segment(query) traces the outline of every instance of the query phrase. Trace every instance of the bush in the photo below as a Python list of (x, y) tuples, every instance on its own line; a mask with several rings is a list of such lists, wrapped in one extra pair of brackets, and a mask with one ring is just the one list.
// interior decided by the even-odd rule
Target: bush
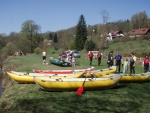
[(8, 55), (9, 57), (10, 55), (7, 49), (7, 48), (4, 47), (1, 51), (1, 53), (0, 57), (4, 59), (7, 59)]
[(75, 49), (75, 44), (73, 39), (71, 42), (70, 40), (70, 43), (68, 45), (69, 49), (71, 50)]
[(96, 45), (92, 40), (86, 40), (84, 47), (87, 51), (90, 51), (95, 49)]
[(42, 49), (38, 47), (34, 49), (34, 53), (38, 54), (37, 55), (41, 54), (42, 50)]
[(6, 59), (9, 55), (10, 57), (11, 53), (13, 53), (18, 50), (15, 44), (14, 44), (10, 42), (8, 43), (7, 44), (4, 48), (1, 49), (1, 56), (0, 54), (1, 58)]

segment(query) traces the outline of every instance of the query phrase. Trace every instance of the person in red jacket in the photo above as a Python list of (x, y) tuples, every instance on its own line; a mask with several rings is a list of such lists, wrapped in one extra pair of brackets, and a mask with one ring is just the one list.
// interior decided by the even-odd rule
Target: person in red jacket
[(97, 54), (98, 64), (98, 66), (100, 66), (102, 55), (99, 51)]
[(91, 50), (90, 52), (89, 50), (88, 57), (90, 61), (90, 65), (92, 66), (92, 64), (93, 56), (94, 56)]
[(143, 64), (142, 62), (144, 69), (144, 71), (145, 73), (149, 71), (149, 66), (150, 60), (148, 56), (149, 55), (146, 55), (144, 61), (143, 59)]

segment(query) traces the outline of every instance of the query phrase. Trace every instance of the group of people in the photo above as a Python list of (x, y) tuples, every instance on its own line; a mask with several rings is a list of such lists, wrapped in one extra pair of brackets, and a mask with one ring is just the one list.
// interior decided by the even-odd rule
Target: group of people
[[(76, 65), (76, 60), (74, 56), (73, 57), (73, 52), (72, 51), (68, 51), (66, 57), (65, 61), (68, 62), (70, 62), (73, 67)], [(59, 60), (63, 60), (63, 57), (61, 53), (60, 52), (58, 59)]]
[[(111, 51), (107, 56), (107, 62), (108, 68), (114, 65), (114, 63), (117, 67), (117, 73), (120, 73), (121, 69), (121, 65), (123, 68), (123, 73), (127, 74), (128, 72), (128, 67), (130, 70), (130, 74), (135, 74), (135, 67), (136, 59), (137, 59), (134, 53), (132, 52), (131, 51), (130, 58), (123, 59), (122, 54), (121, 56), (118, 52), (117, 54), (114, 58), (113, 53), (113, 51)], [(73, 53), (72, 51), (68, 51), (67, 53), (66, 60), (64, 60), (70, 62), (72, 66), (75, 66), (76, 64), (76, 60), (74, 56), (73, 57)], [(144, 67), (144, 72), (148, 72), (149, 70), (150, 59), (149, 59), (148, 55), (146, 55), (142, 63), (143, 69)], [(102, 57), (102, 53), (98, 52), (96, 56), (98, 62), (98, 66), (100, 66)], [(89, 51), (88, 56), (90, 62), (90, 66), (92, 66), (92, 62), (94, 55), (92, 52), (93, 51)], [(46, 62), (46, 51), (43, 51), (42, 54), (43, 64), (47, 63)], [(63, 58), (62, 54), (59, 54), (58, 60), (63, 60)]]
[(20, 51), (11, 52), (10, 55), (13, 56), (22, 56), (23, 54), (23, 52), (19, 50)]
[[(73, 57), (73, 52), (72, 51), (68, 51), (67, 54), (65, 61), (66, 62), (70, 62), (73, 67), (76, 65), (76, 60), (74, 56)], [(46, 56), (47, 54), (45, 50), (42, 52), (42, 56), (43, 64), (46, 64)], [(63, 59), (63, 57), (61, 53), (60, 53), (58, 57), (59, 58), (57, 59), (62, 61)]]
[[(98, 66), (100, 66), (102, 57), (102, 53), (98, 52), (95, 58), (97, 58), (98, 62)], [(88, 57), (90, 61), (90, 66), (92, 66), (92, 62), (94, 55), (91, 50), (90, 52), (89, 50)]]
[[(126, 74), (128, 73), (128, 68), (130, 69), (129, 73), (131, 74), (129, 75), (135, 74), (135, 66), (137, 59), (137, 58), (134, 53), (135, 52), (131, 52), (130, 57), (131, 58), (127, 58), (123, 59), (122, 54), (121, 56), (118, 52), (117, 54), (114, 58), (113, 53), (113, 51), (111, 51), (107, 56), (107, 62), (108, 68), (114, 65), (114, 63), (117, 67), (117, 73), (120, 73), (121, 71), (121, 65), (123, 68), (123, 73)], [(144, 72), (148, 72), (149, 70), (150, 60), (148, 56), (149, 55), (146, 55), (142, 63), (142, 67), (144, 68)], [(92, 66), (92, 61), (94, 56), (92, 52), (93, 51), (89, 51), (88, 56), (88, 58), (90, 62), (90, 66)], [(100, 66), (102, 57), (102, 53), (98, 52), (96, 56), (96, 57), (98, 61), (98, 66)]]
[[(114, 58), (113, 55), (113, 51), (112, 51), (108, 54), (107, 59), (107, 63), (109, 68), (110, 67), (114, 65), (114, 60), (115, 62), (116, 67), (117, 65), (117, 72), (120, 73), (121, 68), (121, 64), (123, 68), (123, 73), (127, 74), (128, 72), (128, 66), (130, 70), (130, 75), (135, 74), (135, 64), (137, 60), (137, 58), (133, 52), (131, 52), (130, 57), (130, 58), (123, 59), (121, 55), (118, 53), (117, 54)], [(144, 72), (148, 72), (149, 70), (149, 66), (150, 60), (148, 56), (149, 55), (146, 55), (142, 63), (143, 69), (144, 67)]]
[[(76, 65), (76, 60), (74, 56), (73, 57), (73, 52), (72, 51), (68, 51), (67, 54), (65, 61), (65, 62), (69, 62), (73, 67)], [(45, 49), (42, 53), (42, 56), (43, 64), (46, 64), (46, 53)], [(61, 53), (60, 53), (58, 57), (58, 60), (63, 60), (63, 57)]]

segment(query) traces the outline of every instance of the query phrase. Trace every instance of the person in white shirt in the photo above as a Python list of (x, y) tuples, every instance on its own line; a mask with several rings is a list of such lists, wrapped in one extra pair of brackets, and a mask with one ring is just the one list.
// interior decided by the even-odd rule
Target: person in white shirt
[(69, 61), (69, 57), (70, 53), (68, 50), (67, 54), (66, 59), (65, 61)]
[(43, 64), (47, 63), (46, 62), (46, 51), (43, 51), (42, 54)]

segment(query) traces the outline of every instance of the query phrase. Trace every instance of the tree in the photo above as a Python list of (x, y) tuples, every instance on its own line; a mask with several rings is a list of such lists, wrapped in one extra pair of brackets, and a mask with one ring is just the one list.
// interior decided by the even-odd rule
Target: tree
[(75, 48), (75, 44), (74, 39), (72, 41), (71, 39), (68, 45), (68, 48), (72, 50)]
[(80, 50), (82, 50), (84, 47), (85, 42), (87, 38), (87, 32), (86, 23), (83, 15), (81, 15), (78, 22), (76, 29), (75, 42), (75, 49)]
[(7, 42), (6, 39), (7, 39), (5, 34), (0, 34), (0, 49), (1, 49), (6, 46)]
[(106, 31), (106, 30), (105, 26), (107, 25), (104, 25), (105, 23), (106, 24), (108, 20), (109, 18), (109, 14), (106, 10), (102, 10), (101, 13), (103, 21), (103, 30), (101, 31), (103, 32), (102, 35), (103, 33), (102, 38), (102, 43), (103, 47), (102, 45), (103, 50), (104, 50), (106, 43), (106, 33), (105, 35)]
[[(35, 37), (39, 35), (37, 35), (40, 31), (40, 26), (36, 24), (33, 20), (29, 20), (25, 21), (22, 25), (22, 29), (20, 34), (22, 38), (28, 38), (26, 39), (30, 40), (30, 53), (34, 52), (34, 46), (36, 49), (36, 46), (35, 46), (37, 42), (40, 42), (38, 41), (37, 41), (37, 37)], [(39, 37), (38, 38), (39, 40)]]
[(17, 49), (16, 45), (11, 42), (8, 42), (6, 46), (3, 48), (2, 49), (2, 55), (1, 55), (4, 59), (4, 57), (8, 58), (6, 57), (12, 54), (10, 53), (17, 51)]
[(93, 41), (94, 40), (88, 40), (90, 41), (86, 40), (85, 43), (84, 48), (88, 51), (93, 51), (91, 50), (95, 49), (96, 45)]
[(49, 40), (53, 40), (53, 34), (51, 33), (49, 33)]
[(12, 42), (17, 42), (19, 38), (19, 33), (13, 32), (11, 32), (8, 37), (8, 40)]
[[(18, 49), (24, 53), (25, 54), (29, 52), (31, 48), (30, 47), (30, 40), (29, 40), (26, 38), (19, 38), (16, 44), (15, 42), (15, 44), (18, 48)], [(17, 49), (17, 51), (18, 51), (18, 50)]]
[(103, 10), (99, 13), (102, 15), (103, 23), (104, 24), (106, 24), (109, 18), (109, 13), (105, 10)]
[(148, 17), (145, 11), (142, 11), (144, 12), (140, 12), (135, 14), (131, 17), (130, 25), (130, 29), (135, 29), (143, 27), (148, 27)]
[(56, 43), (58, 43), (58, 40), (57, 33), (55, 33), (53, 38), (53, 42)]

